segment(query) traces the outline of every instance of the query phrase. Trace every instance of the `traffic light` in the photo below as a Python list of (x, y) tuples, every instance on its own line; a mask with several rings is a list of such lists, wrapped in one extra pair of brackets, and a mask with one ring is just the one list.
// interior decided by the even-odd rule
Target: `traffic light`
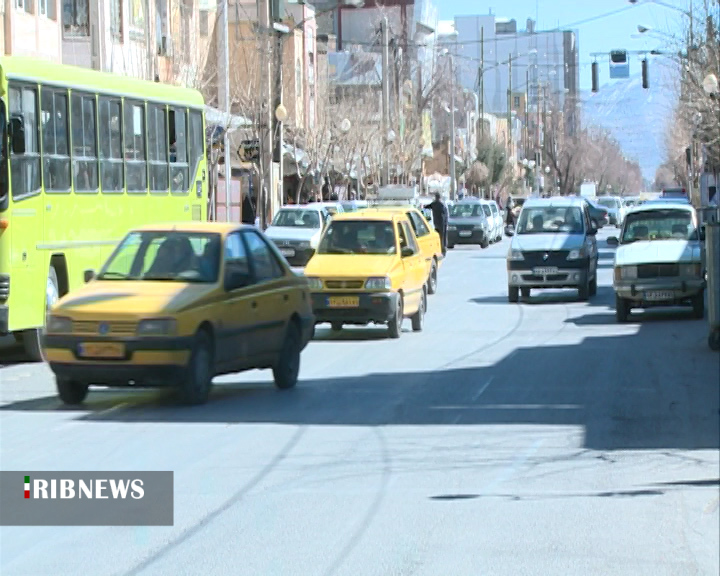
[(591, 67), (592, 75), (592, 92), (599, 92), (599, 70), (597, 62), (593, 62)]
[(645, 57), (642, 61), (642, 86), (644, 89), (648, 89), (649, 85), (648, 68), (648, 61)]

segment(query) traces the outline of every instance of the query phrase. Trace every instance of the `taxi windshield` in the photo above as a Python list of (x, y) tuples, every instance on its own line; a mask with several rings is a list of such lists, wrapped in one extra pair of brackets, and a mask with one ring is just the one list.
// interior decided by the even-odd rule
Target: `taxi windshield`
[(279, 211), (272, 223), (273, 226), (282, 227), (294, 227), (315, 229), (321, 227), (320, 216), (316, 210), (286, 210)]
[(130, 232), (115, 250), (98, 275), (97, 279), (117, 281), (128, 280), (193, 282), (198, 283), (213, 283), (217, 281), (219, 273), (220, 251), (220, 235), (215, 233), (195, 233), (175, 231)]
[(482, 216), (484, 215), (483, 207), (478, 203), (460, 203), (452, 206), (449, 211), (449, 216), (452, 218), (472, 218)]
[(564, 233), (565, 234), (582, 234), (584, 230), (583, 225), (583, 217), (580, 208), (572, 206), (568, 207), (543, 206), (537, 207), (524, 208), (520, 216), (517, 227), (516, 234)]
[(384, 221), (344, 220), (331, 222), (318, 248), (318, 254), (393, 254), (397, 253), (396, 238), (392, 221)]
[(627, 244), (639, 241), (668, 240), (698, 240), (697, 227), (693, 224), (692, 214), (689, 210), (666, 209), (657, 209), (628, 214), (626, 219), (620, 243)]

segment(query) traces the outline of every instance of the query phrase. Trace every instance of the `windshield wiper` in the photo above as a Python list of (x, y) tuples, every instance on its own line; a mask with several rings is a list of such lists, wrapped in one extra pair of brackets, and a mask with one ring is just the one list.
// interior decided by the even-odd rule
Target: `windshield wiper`
[(322, 254), (352, 254), (354, 253), (350, 250), (337, 248), (332, 248), (322, 252), (320, 253)]
[(147, 275), (143, 276), (142, 280), (153, 281), (172, 281), (177, 279), (177, 275), (171, 275), (165, 274), (163, 275)]

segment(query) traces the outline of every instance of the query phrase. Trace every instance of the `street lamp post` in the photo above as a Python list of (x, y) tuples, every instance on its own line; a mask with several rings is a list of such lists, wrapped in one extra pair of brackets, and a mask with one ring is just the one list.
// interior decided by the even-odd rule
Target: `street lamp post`
[(454, 55), (450, 54), (451, 91), (451, 123), (450, 130), (451, 134), (450, 157), (450, 198), (454, 200), (456, 196), (456, 174), (455, 151), (456, 134), (455, 119), (455, 95), (456, 85), (454, 59)]

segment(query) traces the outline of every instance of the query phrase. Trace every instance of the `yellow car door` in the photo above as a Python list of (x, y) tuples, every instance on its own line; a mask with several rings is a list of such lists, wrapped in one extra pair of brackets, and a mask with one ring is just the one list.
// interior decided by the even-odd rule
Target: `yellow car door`
[(241, 232), (246, 242), (255, 289), (255, 293), (251, 302), (251, 306), (257, 318), (251, 349), (256, 356), (275, 355), (281, 348), (285, 335), (287, 323), (289, 319), (290, 297), (291, 286), (285, 281), (285, 270), (265, 239), (255, 229), (248, 229)]
[(427, 274), (426, 275), (429, 294), (434, 294), (437, 289), (437, 275), (442, 257), (442, 252), (440, 238), (437, 232), (431, 229), (429, 225), (420, 212), (416, 210), (408, 211), (408, 217), (416, 237), (419, 246), (426, 263)]
[(407, 220), (398, 222), (398, 234), (400, 242), (401, 255), (405, 274), (403, 282), (404, 304), (404, 312), (406, 316), (412, 314), (417, 311), (422, 300), (427, 277), (425, 260), (420, 250), (414, 235)]
[(216, 303), (212, 310), (214, 324), (217, 329), (216, 349), (217, 363), (220, 369), (233, 369), (245, 363), (252, 355), (253, 328), (257, 321), (257, 315), (251, 304), (254, 298), (255, 287), (253, 286), (247, 251), (239, 232), (234, 232), (226, 236), (222, 264), (222, 278), (224, 293), (223, 300)]

